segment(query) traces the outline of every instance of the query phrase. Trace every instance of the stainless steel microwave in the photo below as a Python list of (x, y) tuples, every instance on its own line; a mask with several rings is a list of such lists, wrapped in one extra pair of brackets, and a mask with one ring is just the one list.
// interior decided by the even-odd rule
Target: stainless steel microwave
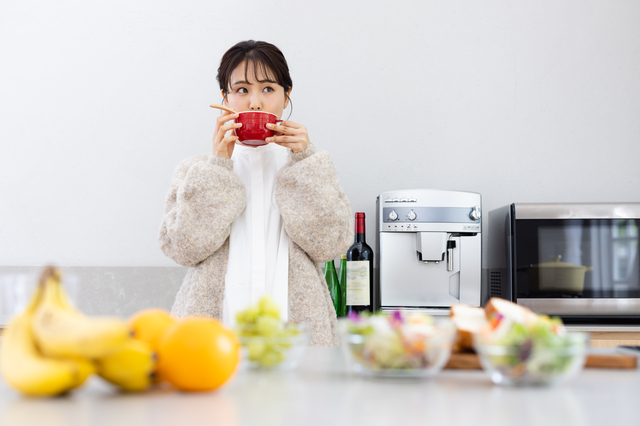
[(507, 242), (509, 290), (512, 300), (539, 313), (559, 316), (569, 323), (609, 323), (640, 324), (640, 253), (639, 249), (640, 203), (603, 203), (523, 204), (511, 204), (507, 224)]

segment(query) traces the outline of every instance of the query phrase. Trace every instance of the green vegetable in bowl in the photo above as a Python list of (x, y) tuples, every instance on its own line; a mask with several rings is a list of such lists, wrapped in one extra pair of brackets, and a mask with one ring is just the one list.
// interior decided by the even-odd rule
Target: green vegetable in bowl
[(579, 333), (568, 333), (559, 318), (551, 318), (541, 315), (534, 320), (524, 324), (512, 322), (505, 318), (498, 315), (490, 319), (491, 329), (485, 330), (476, 337), (476, 350), (488, 365), (489, 369), (498, 371), (509, 378), (520, 378), (534, 382), (545, 382), (579, 367), (586, 350), (586, 336)]
[(427, 369), (445, 362), (448, 357), (455, 331), (452, 324), (448, 323), (449, 327), (436, 325), (431, 316), (418, 313), (404, 313), (396, 310), (392, 315), (378, 314), (374, 315), (362, 314), (352, 314), (341, 321), (341, 330), (344, 342), (355, 362), (373, 371), (406, 370), (406, 371)]

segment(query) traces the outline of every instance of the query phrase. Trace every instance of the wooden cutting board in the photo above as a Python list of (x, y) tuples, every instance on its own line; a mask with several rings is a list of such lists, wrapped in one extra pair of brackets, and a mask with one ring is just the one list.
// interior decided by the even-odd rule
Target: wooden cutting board
[[(638, 359), (636, 356), (619, 354), (588, 354), (585, 364), (585, 368), (597, 368), (620, 369), (637, 369), (638, 365)], [(481, 370), (482, 367), (476, 353), (452, 353), (450, 358), (444, 369), (451, 369), (474, 370)]]

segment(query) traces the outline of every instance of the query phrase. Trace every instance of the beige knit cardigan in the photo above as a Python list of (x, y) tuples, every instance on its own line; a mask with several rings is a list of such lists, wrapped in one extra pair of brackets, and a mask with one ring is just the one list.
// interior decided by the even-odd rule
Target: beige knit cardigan
[[(329, 155), (311, 145), (305, 151), (290, 154), (290, 159), (276, 175), (276, 202), (284, 222), (285, 231), (289, 237), (289, 296), (290, 320), (299, 323), (308, 323), (313, 326), (312, 345), (338, 345), (336, 315), (328, 290), (320, 262), (326, 262), (345, 252), (353, 241), (353, 221), (349, 202), (339, 183), (335, 167)], [(182, 160), (174, 172), (166, 202), (165, 212), (159, 234), (160, 247), (165, 254), (179, 264), (189, 268), (172, 307), (172, 314), (179, 317), (194, 316), (207, 316), (221, 320), (231, 223), (245, 210), (246, 194), (243, 183), (233, 171), (233, 161), (212, 155), (199, 155)]]

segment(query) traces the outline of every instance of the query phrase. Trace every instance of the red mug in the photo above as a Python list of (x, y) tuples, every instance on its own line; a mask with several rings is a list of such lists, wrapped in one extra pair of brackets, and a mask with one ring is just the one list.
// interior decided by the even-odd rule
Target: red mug
[(265, 139), (274, 135), (274, 132), (266, 127), (267, 122), (273, 124), (280, 123), (284, 120), (279, 120), (276, 115), (268, 112), (258, 111), (245, 111), (243, 112), (239, 112), (239, 117), (235, 119), (235, 123), (241, 123), (242, 127), (235, 129), (235, 132), (242, 144), (252, 146), (259, 146), (266, 145)]

